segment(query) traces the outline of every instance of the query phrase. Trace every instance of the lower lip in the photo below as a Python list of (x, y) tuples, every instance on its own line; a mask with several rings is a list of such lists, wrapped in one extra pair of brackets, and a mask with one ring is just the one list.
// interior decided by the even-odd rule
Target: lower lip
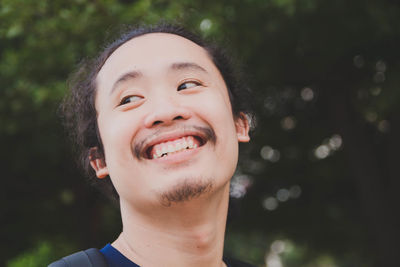
[(176, 164), (184, 162), (189, 160), (202, 149), (204, 145), (203, 146), (195, 148), (183, 150), (182, 151), (167, 155), (159, 158), (153, 159), (151, 159), (151, 161), (157, 163)]

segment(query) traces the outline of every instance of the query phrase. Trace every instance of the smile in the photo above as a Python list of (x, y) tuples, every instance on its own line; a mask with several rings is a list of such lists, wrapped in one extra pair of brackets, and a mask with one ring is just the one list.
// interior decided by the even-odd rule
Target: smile
[(178, 153), (185, 150), (191, 149), (195, 149), (201, 145), (201, 143), (199, 139), (193, 136), (187, 136), (172, 141), (164, 142), (155, 145), (151, 147), (150, 146), (150, 151), (148, 152), (149, 158), (156, 159), (158, 158), (167, 156), (171, 154)]
[(141, 142), (134, 146), (134, 151), (139, 159), (155, 160), (167, 158), (175, 158), (179, 155), (188, 154), (188, 152), (193, 152), (209, 142), (215, 146), (216, 140), (216, 136), (211, 127), (207, 127), (188, 125), (180, 126), (172, 128), (168, 131), (164, 131), (163, 129), (157, 131)]
[[(161, 133), (157, 134), (150, 140), (144, 144), (138, 146), (136, 151), (142, 151), (136, 154), (143, 158), (150, 160), (162, 158), (167, 157), (171, 155), (176, 155), (189, 150), (194, 150), (203, 146), (209, 141), (215, 144), (215, 135), (211, 129), (200, 127), (192, 127), (190, 128), (184, 128), (177, 131), (173, 131), (168, 133)], [(140, 147), (144, 147), (141, 150)]]

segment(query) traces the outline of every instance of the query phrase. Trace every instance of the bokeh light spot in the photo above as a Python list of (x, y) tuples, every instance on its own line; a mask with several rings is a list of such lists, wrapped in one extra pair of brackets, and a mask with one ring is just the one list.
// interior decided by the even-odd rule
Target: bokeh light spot
[(284, 202), (288, 200), (290, 196), (290, 191), (288, 189), (282, 188), (283, 189), (279, 189), (276, 194), (276, 198), (281, 202)]
[(234, 175), (234, 176), (231, 181), (230, 196), (234, 198), (240, 198), (244, 197), (247, 192), (247, 190), (252, 184), (252, 178), (249, 176), (244, 174), (240, 174), (238, 175)]
[(212, 21), (209, 19), (203, 19), (200, 24), (200, 30), (204, 32), (205, 32), (210, 30), (212, 26)]
[(329, 139), (328, 143), (329, 147), (333, 150), (339, 150), (337, 149), (341, 148), (342, 144), (342, 139), (340, 135), (336, 134), (334, 135)]
[(365, 115), (365, 119), (369, 122), (375, 122), (377, 120), (378, 116), (375, 112), (369, 111), (371, 112), (367, 112)]
[(294, 129), (296, 126), (296, 122), (295, 118), (291, 116), (288, 116), (284, 118), (281, 121), (281, 126), (283, 129), (288, 131)]
[(267, 146), (263, 146), (260, 152), (261, 157), (265, 160), (267, 160), (271, 162), (275, 162), (279, 161), (280, 157), (280, 153), (278, 150), (271, 148), (273, 147)]
[(385, 62), (381, 60), (379, 62), (378, 60), (375, 67), (377, 72), (385, 72), (387, 68), (387, 66)]
[(371, 95), (376, 96), (377, 96), (381, 93), (382, 89), (381, 87), (374, 87), (370, 89), (370, 91)]
[(378, 126), (378, 130), (383, 133), (386, 133), (390, 131), (390, 124), (387, 120), (383, 120), (379, 122), (377, 128)]
[(276, 254), (280, 254), (284, 252), (285, 250), (285, 242), (281, 240), (276, 240), (272, 242), (271, 247), (271, 251), (275, 253)]
[(74, 193), (72, 191), (68, 190), (63, 190), (60, 195), (61, 202), (66, 205), (69, 205), (73, 203), (75, 199)]
[(315, 157), (319, 159), (323, 159), (329, 156), (330, 152), (330, 148), (326, 145), (321, 145), (315, 149), (314, 153)]
[(313, 100), (314, 96), (314, 93), (312, 89), (308, 87), (306, 87), (302, 89), (300, 94), (302, 99), (305, 101), (309, 101)]
[(282, 262), (279, 256), (279, 255), (272, 253), (266, 257), (266, 266), (269, 267), (283, 267)]
[(264, 199), (262, 203), (263, 207), (267, 210), (272, 211), (276, 209), (277, 209), (278, 205), (279, 205), (277, 199), (273, 197), (269, 197), (265, 199)]
[(376, 72), (373, 77), (374, 82), (377, 83), (382, 83), (384, 82), (386, 78), (385, 73), (381, 72)]
[(302, 190), (300, 186), (298, 185), (295, 185), (291, 186), (289, 190), (290, 194), (290, 197), (295, 199), (300, 197), (300, 196), (302, 192)]

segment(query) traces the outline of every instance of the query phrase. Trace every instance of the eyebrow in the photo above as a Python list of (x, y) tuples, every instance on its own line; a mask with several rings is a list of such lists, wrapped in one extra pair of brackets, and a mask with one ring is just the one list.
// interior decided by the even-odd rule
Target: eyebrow
[(115, 91), (119, 84), (128, 80), (136, 79), (143, 76), (143, 74), (139, 71), (133, 71), (126, 73), (119, 77), (117, 81), (114, 83), (110, 92), (110, 95)]
[(207, 73), (207, 72), (204, 68), (199, 65), (195, 63), (189, 62), (177, 62), (179, 63), (175, 63), (171, 64), (170, 69), (175, 70), (183, 70), (187, 69), (192, 70), (198, 70)]
[[(178, 62), (170, 65), (169, 69), (172, 70), (176, 71), (185, 70), (191, 70), (200, 71), (206, 73), (208, 73), (204, 68), (197, 64), (192, 62)], [(132, 80), (137, 79), (143, 76), (143, 73), (139, 71), (132, 71), (126, 73), (119, 77), (117, 81), (114, 83), (110, 92), (110, 95), (116, 90), (119, 84), (129, 80)]]

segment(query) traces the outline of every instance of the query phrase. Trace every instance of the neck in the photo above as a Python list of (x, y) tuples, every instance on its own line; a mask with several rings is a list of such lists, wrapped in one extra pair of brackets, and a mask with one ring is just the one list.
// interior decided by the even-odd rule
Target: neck
[(225, 266), (222, 260), (225, 230), (229, 196), (229, 183), (218, 192), (182, 203), (176, 203), (168, 207), (160, 207), (149, 214), (142, 214), (138, 212), (128, 203), (121, 201), (121, 211), (123, 226), (123, 231), (119, 237), (113, 244), (119, 251), (132, 261), (141, 266), (201, 266), (220, 267)]

